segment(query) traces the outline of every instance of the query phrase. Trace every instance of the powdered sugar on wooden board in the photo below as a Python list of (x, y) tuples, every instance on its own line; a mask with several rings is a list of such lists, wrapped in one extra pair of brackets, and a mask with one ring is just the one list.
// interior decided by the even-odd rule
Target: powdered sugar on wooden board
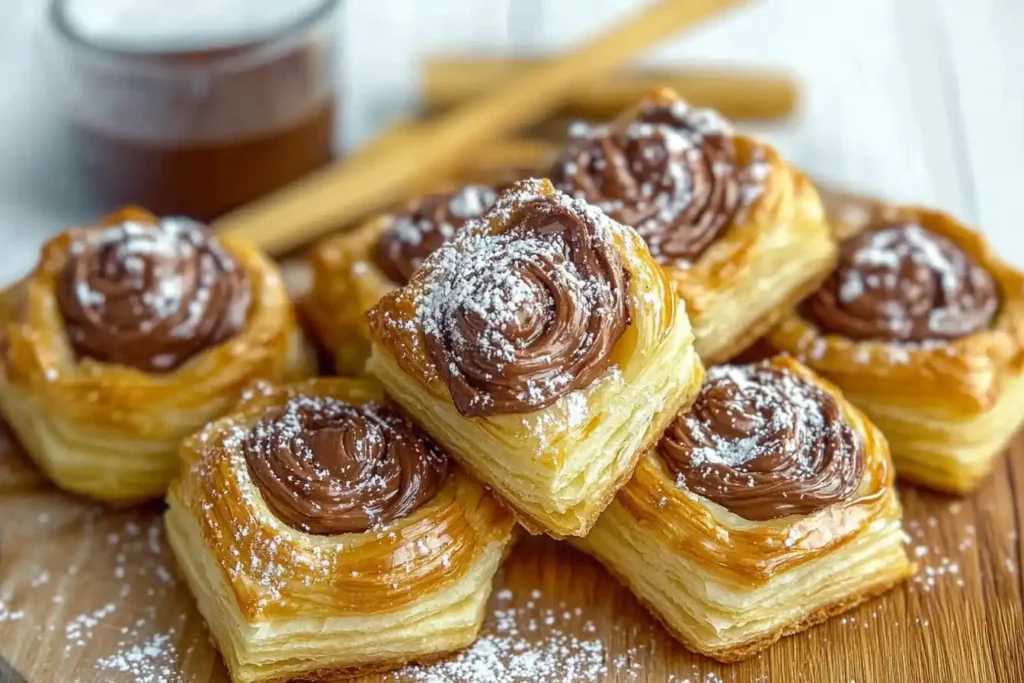
[[(526, 539), (515, 547), (497, 579), (481, 641), (462, 657), (419, 669), (420, 679), (432, 682), (465, 681), (457, 673), (485, 661), (494, 666), (481, 681), (572, 681), (563, 672), (600, 672), (576, 681), (704, 683), (774, 683), (826, 681), (917, 683), (924, 680), (1022, 680), (1018, 650), (1007, 649), (1024, 639), (1024, 612), (1020, 608), (1020, 542), (1007, 479), (1022, 476), (1011, 467), (988, 483), (976, 496), (960, 501), (903, 488), (901, 495), (907, 513), (908, 551), (921, 567), (916, 581), (810, 631), (781, 641), (768, 653), (737, 665), (722, 665), (689, 653), (671, 638), (613, 578), (580, 553), (548, 539)], [(186, 587), (177, 581), (155, 506), (136, 512), (114, 512), (53, 491), (23, 459), (0, 447), (0, 654), (31, 683), (227, 683), (228, 678)], [(993, 622), (985, 605), (997, 605), (1002, 617)], [(980, 651), (996, 655), (996, 660), (975, 658)], [(359, 683), (378, 683), (380, 675), (359, 679)], [(1014, 467), (1024, 452), (1018, 439)], [(392, 681), (418, 681), (408, 677), (390, 676)], [(540, 671), (560, 672), (546, 678)]]
[(173, 559), (165, 544), (163, 524), (156, 510), (117, 512), (42, 488), (33, 496), (18, 495), (33, 472), (20, 458), (0, 462), (0, 625), (8, 621), (11, 628), (0, 635), (0, 656), (10, 642), (40, 642), (38, 656), (53, 662), (75, 661), (75, 676), (52, 678), (52, 673), (26, 677), (30, 681), (132, 681), (136, 683), (186, 683), (182, 658), (202, 643), (181, 644), (186, 632), (203, 632), (199, 617), (193, 612), (187, 588), (177, 582)]

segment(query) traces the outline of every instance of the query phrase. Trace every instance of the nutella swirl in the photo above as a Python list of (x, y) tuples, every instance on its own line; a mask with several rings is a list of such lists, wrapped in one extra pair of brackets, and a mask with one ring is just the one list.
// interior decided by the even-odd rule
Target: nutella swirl
[(560, 195), (534, 197), (514, 209), (504, 208), (508, 201), (503, 194), (495, 211), (508, 211), (506, 228), (496, 235), (468, 229), (429, 258), (424, 268), (426, 289), (417, 313), (424, 331), (429, 357), (448, 386), (456, 409), (466, 417), (537, 411), (552, 404), (562, 396), (587, 386), (606, 371), (612, 348), (631, 321), (628, 294), (629, 275), (613, 243), (607, 219), (598, 212)]
[(492, 206), (496, 197), (496, 191), (491, 187), (479, 185), (469, 185), (455, 192), (430, 195), (422, 198), (406, 211), (396, 216), (390, 227), (380, 235), (373, 253), (374, 262), (393, 282), (403, 285), (408, 282), (413, 272), (421, 265), (423, 260), (453, 236), (469, 219), (478, 218)]
[(79, 231), (74, 235), (68, 260), (58, 278), (57, 299), (70, 343), (78, 355), (102, 361), (130, 366), (149, 372), (171, 371), (197, 354), (237, 334), (246, 323), (251, 297), (249, 278), (235, 260), (200, 224), (185, 219), (167, 218), (155, 223), (129, 221), (113, 226)]
[(749, 170), (739, 168), (730, 127), (713, 110), (691, 108), (680, 100), (667, 104), (648, 104), (628, 124), (596, 127), (574, 124), (566, 147), (551, 172), (552, 182), (561, 190), (596, 205), (619, 222), (634, 227), (646, 241), (653, 256), (661, 263), (681, 264), (694, 261), (727, 230), (740, 209), (760, 191), (759, 185), (751, 181)]
[(848, 498), (858, 487), (864, 465), (862, 442), (843, 419), (836, 401), (820, 388), (790, 372), (764, 364), (716, 367), (709, 369), (706, 383), (689, 412), (678, 415), (656, 448), (681, 487), (705, 497), (746, 519), (760, 521), (796, 514), (808, 514)]
[(376, 404), (353, 405), (333, 398), (297, 397), (265, 416), (250, 429), (242, 445), (250, 474), (272, 512), (289, 526), (308, 533), (325, 535), (367, 531), (404, 517), (433, 498), (447, 478), (447, 458), (420, 429), (388, 407)]
[(1001, 302), (993, 276), (952, 241), (917, 224), (905, 222), (878, 226), (860, 233), (842, 243), (837, 268), (827, 282), (801, 306), (803, 314), (824, 332), (839, 334), (851, 339), (914, 342), (952, 340), (989, 328)]

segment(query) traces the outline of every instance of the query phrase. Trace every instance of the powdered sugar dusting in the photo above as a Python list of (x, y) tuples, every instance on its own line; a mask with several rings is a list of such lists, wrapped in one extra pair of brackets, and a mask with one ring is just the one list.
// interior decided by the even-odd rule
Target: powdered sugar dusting
[[(3, 522), (4, 541), (22, 549), (3, 579), (12, 589), (0, 594), (0, 624), (6, 620), (19, 620), (19, 628), (42, 642), (56, 644), (55, 657), (76, 661), (81, 681), (132, 681), (136, 683), (186, 683), (180, 658), (193, 648), (178, 649), (188, 619), (196, 626), (198, 617), (189, 611), (169, 606), (190, 603), (188, 592), (173, 577), (173, 562), (165, 546), (162, 520), (148, 513), (113, 513), (103, 507), (70, 499), (57, 501), (47, 493), (42, 497), (46, 511), (26, 517), (29, 507), (8, 506), (4, 512), (15, 517)], [(73, 551), (56, 553), (39, 540), (53, 537), (60, 546)], [(79, 539), (69, 546), (68, 538)]]
[[(202, 223), (179, 217), (165, 217), (153, 224), (130, 220), (115, 225), (78, 231), (70, 249), (73, 255), (80, 255), (87, 249), (115, 251), (101, 261), (101, 270), (94, 276), (75, 280), (75, 296), (84, 307), (101, 311), (108, 300), (107, 292), (97, 287), (109, 287), (111, 282), (119, 282), (118, 289), (140, 292), (140, 302), (146, 309), (145, 313), (153, 325), (180, 312), (186, 314), (173, 333), (183, 335), (190, 333), (206, 310), (206, 305), (218, 280), (223, 274), (236, 271), (236, 262), (212, 242)], [(152, 259), (170, 264), (196, 262), (195, 274), (175, 267), (161, 268), (157, 282), (146, 281)]]
[[(432, 341), (431, 356), (442, 375), (470, 385), (464, 407), (453, 392), (459, 412), (496, 410), (523, 412), (548, 405), (581, 380), (580, 369), (589, 369), (599, 362), (629, 319), (625, 275), (612, 239), (617, 226), (595, 208), (562, 194), (544, 192), (540, 181), (523, 181), (501, 195), (492, 211), (480, 220), (468, 222), (456, 238), (433, 253), (423, 267), (419, 288), (414, 291), (415, 316), (409, 324)], [(551, 219), (551, 225), (533, 226), (520, 210)], [(572, 227), (558, 223), (568, 216)], [(527, 408), (503, 408), (508, 405)]]
[(425, 683), (518, 683), (548, 681), (592, 681), (601, 679), (610, 673), (627, 673), (633, 668), (628, 657), (611, 658), (603, 641), (597, 637), (575, 635), (572, 630), (581, 630), (586, 634), (596, 634), (596, 627), (580, 607), (570, 607), (564, 603), (547, 608), (537, 605), (543, 594), (535, 589), (524, 606), (514, 607), (507, 604), (515, 598), (512, 590), (504, 589), (495, 595), (497, 604), (490, 618), (488, 632), (479, 637), (468, 649), (447, 660), (427, 666), (410, 665), (388, 676), (386, 680)]
[[(819, 389), (790, 373), (774, 374), (771, 382), (759, 379), (760, 367), (756, 365), (722, 365), (709, 368), (706, 378), (706, 388), (725, 382), (735, 385), (744, 401), (727, 407), (728, 412), (743, 408), (742, 414), (716, 415), (719, 419), (732, 420), (734, 430), (736, 421), (757, 421), (759, 414), (770, 415), (770, 424), (758, 425), (758, 429), (749, 429), (745, 435), (723, 434), (721, 428), (715, 429), (698, 418), (688, 414), (684, 419), (689, 430), (701, 443), (711, 445), (692, 448), (693, 465), (720, 464), (736, 468), (768, 453), (782, 449), (798, 460), (805, 455), (806, 441), (815, 441), (828, 425), (821, 408)], [(795, 433), (805, 436), (805, 439), (787, 439), (785, 435)], [(777, 438), (765, 438), (766, 434), (777, 434)]]
[(879, 340), (899, 344), (952, 340), (988, 328), (1000, 305), (998, 286), (991, 274), (952, 240), (917, 223), (904, 221), (874, 227), (852, 237), (842, 243), (838, 268), (821, 289), (803, 303), (801, 309), (811, 321), (827, 332), (858, 340)]
[(242, 445), (251, 475), (273, 512), (289, 525), (307, 533), (332, 534), (376, 530), (389, 521), (399, 519), (430, 499), (444, 482), (447, 471), (447, 458), (424, 434), (391, 408), (374, 402), (353, 404), (333, 397), (298, 395), (272, 410), (250, 428)]
[(733, 132), (729, 123), (713, 110), (690, 107), (680, 99), (670, 103), (650, 102), (632, 120), (604, 125), (573, 124), (563, 153), (551, 173), (559, 188), (592, 202), (617, 219), (635, 228), (647, 243), (653, 257), (660, 262), (684, 268), (697, 258), (735, 217), (742, 218), (742, 212), (762, 195), (770, 169), (760, 148), (740, 167), (732, 140)]

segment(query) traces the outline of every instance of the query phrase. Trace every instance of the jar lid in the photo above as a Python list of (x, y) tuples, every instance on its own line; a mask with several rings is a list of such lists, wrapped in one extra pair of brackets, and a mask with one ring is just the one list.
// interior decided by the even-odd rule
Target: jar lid
[(54, 0), (53, 15), (55, 22), (69, 37), (92, 46), (119, 52), (146, 53), (175, 53), (235, 47), (262, 42), (301, 27), (320, 18), (337, 4), (337, 0)]

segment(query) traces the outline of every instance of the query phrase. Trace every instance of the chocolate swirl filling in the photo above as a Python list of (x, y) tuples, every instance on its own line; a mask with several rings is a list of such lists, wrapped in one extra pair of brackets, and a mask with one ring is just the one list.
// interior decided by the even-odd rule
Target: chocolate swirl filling
[(824, 332), (839, 334), (851, 339), (908, 342), (956, 339), (990, 327), (999, 307), (999, 293), (992, 275), (949, 239), (929, 231), (916, 223), (898, 223), (875, 227), (855, 235), (842, 244), (837, 269), (823, 286), (802, 305), (802, 313)]
[(375, 404), (353, 405), (331, 398), (297, 397), (265, 416), (248, 431), (243, 447), (249, 473), (269, 507), (280, 520), (294, 528), (308, 533), (325, 535), (368, 531), (406, 516), (434, 497), (447, 477), (447, 458), (420, 429), (388, 407)]
[(228, 252), (196, 222), (169, 218), (153, 224), (131, 221), (114, 226), (80, 231), (74, 236), (68, 260), (58, 278), (57, 299), (70, 343), (77, 355), (132, 367), (149, 372), (172, 371), (197, 354), (237, 334), (246, 324), (251, 295), (248, 277)]
[(423, 260), (453, 236), (469, 219), (478, 218), (492, 206), (496, 197), (495, 189), (487, 186), (469, 185), (455, 192), (430, 195), (421, 199), (406, 211), (396, 216), (390, 227), (381, 234), (373, 252), (374, 261), (390, 280), (401, 285), (406, 284), (415, 270), (422, 264)]
[(566, 147), (551, 172), (552, 182), (561, 190), (596, 205), (619, 222), (634, 227), (645, 240), (654, 258), (661, 263), (691, 263), (726, 232), (741, 207), (761, 190), (739, 167), (730, 127), (711, 110), (693, 109), (680, 100), (669, 104), (647, 104), (635, 119), (622, 126), (591, 127), (584, 124), (573, 125)]
[(449, 388), (456, 410), (468, 417), (537, 411), (554, 403), (560, 397), (587, 386), (606, 371), (612, 348), (631, 321), (628, 299), (628, 274), (599, 214), (580, 212), (564, 196), (537, 198), (519, 209), (501, 234), (477, 234), (448, 244), (430, 258), (426, 291), (418, 310), (430, 359)]
[(864, 465), (862, 443), (843, 419), (836, 401), (820, 388), (787, 371), (764, 364), (740, 366), (719, 366), (709, 369), (706, 383), (689, 412), (678, 415), (656, 447), (668, 469), (676, 475), (679, 486), (705, 497), (748, 520), (763, 521), (795, 514), (808, 514), (848, 498), (858, 487)]

